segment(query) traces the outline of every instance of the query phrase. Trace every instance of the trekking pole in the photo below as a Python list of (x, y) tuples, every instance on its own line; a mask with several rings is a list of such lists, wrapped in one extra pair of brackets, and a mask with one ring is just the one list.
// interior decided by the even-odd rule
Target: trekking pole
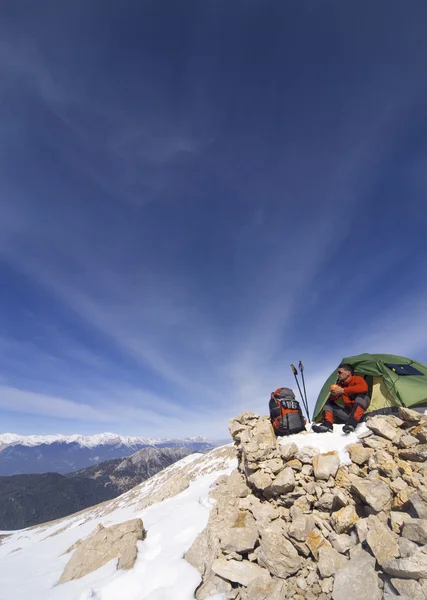
[(299, 364), (299, 369), (301, 373), (301, 375), (303, 386), (304, 393), (305, 399), (305, 406), (307, 413), (308, 419), (310, 422), (308, 403), (306, 389), (305, 383), (304, 372), (304, 367), (302, 362), (300, 359)]
[(291, 365), (290, 365), (295, 378), (296, 383), (300, 394), (303, 406), (306, 411), (308, 419), (309, 421), (309, 417), (307, 409), (305, 405), (304, 398), (301, 389), (298, 379), (298, 372), (296, 368), (292, 363)]

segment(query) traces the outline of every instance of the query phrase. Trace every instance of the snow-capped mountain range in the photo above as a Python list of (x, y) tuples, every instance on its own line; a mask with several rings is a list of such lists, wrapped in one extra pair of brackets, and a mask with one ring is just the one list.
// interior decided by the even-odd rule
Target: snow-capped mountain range
[(31, 435), (27, 436), (11, 433), (0, 434), (0, 446), (20, 445), (31, 447), (47, 444), (59, 443), (70, 444), (75, 443), (82, 447), (89, 448), (104, 445), (123, 445), (132, 449), (136, 446), (158, 446), (171, 443), (182, 445), (182, 443), (189, 444), (198, 443), (212, 445), (211, 442), (204, 437), (195, 437), (182, 439), (152, 438), (133, 436), (124, 436), (114, 433), (107, 432), (88, 436), (77, 434), (73, 434), (68, 436), (60, 434), (44, 435)]
[(24, 436), (12, 433), (0, 434), (0, 475), (31, 474), (48, 472), (69, 473), (111, 459), (126, 457), (146, 447), (163, 448), (173, 448), (184, 447), (196, 452), (202, 452), (217, 445), (202, 437), (179, 439), (165, 439), (130, 436), (123, 436), (112, 433), (103, 433), (90, 436), (85, 436), (76, 434), (68, 436), (58, 434), (42, 436)]

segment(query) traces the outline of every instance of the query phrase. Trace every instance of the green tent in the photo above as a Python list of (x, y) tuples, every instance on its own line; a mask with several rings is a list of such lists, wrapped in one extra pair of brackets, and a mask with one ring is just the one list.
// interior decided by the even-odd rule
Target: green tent
[[(344, 358), (340, 362), (352, 364), (356, 374), (366, 378), (369, 386), (371, 397), (371, 402), (367, 413), (372, 412), (384, 413), (391, 412), (399, 406), (416, 407), (423, 405), (427, 406), (427, 365), (412, 360), (407, 358), (389, 354), (366, 354)], [(330, 385), (337, 382), (337, 374), (334, 370), (323, 386), (317, 400), (313, 415), (313, 420), (319, 420), (321, 416), (323, 407), (326, 402), (330, 392)]]

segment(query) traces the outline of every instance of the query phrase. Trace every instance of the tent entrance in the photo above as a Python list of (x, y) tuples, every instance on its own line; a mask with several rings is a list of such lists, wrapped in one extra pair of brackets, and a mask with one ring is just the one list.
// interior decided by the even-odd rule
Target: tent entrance
[(378, 411), (383, 411), (388, 412), (388, 409), (397, 408), (400, 404), (395, 399), (387, 388), (384, 381), (383, 377), (378, 376), (376, 377), (372, 377), (372, 382), (371, 401), (366, 413), (367, 414)]

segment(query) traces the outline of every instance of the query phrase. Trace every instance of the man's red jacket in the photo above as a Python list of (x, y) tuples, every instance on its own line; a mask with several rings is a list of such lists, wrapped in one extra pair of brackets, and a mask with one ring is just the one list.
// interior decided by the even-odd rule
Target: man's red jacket
[(359, 376), (352, 376), (348, 381), (344, 383), (338, 382), (337, 386), (338, 385), (344, 389), (344, 393), (338, 396), (336, 395), (330, 394), (328, 400), (333, 402), (337, 400), (337, 398), (341, 398), (344, 402), (347, 407), (353, 408), (355, 401), (355, 397), (360, 394), (364, 394), (368, 393), (368, 385), (364, 378)]

